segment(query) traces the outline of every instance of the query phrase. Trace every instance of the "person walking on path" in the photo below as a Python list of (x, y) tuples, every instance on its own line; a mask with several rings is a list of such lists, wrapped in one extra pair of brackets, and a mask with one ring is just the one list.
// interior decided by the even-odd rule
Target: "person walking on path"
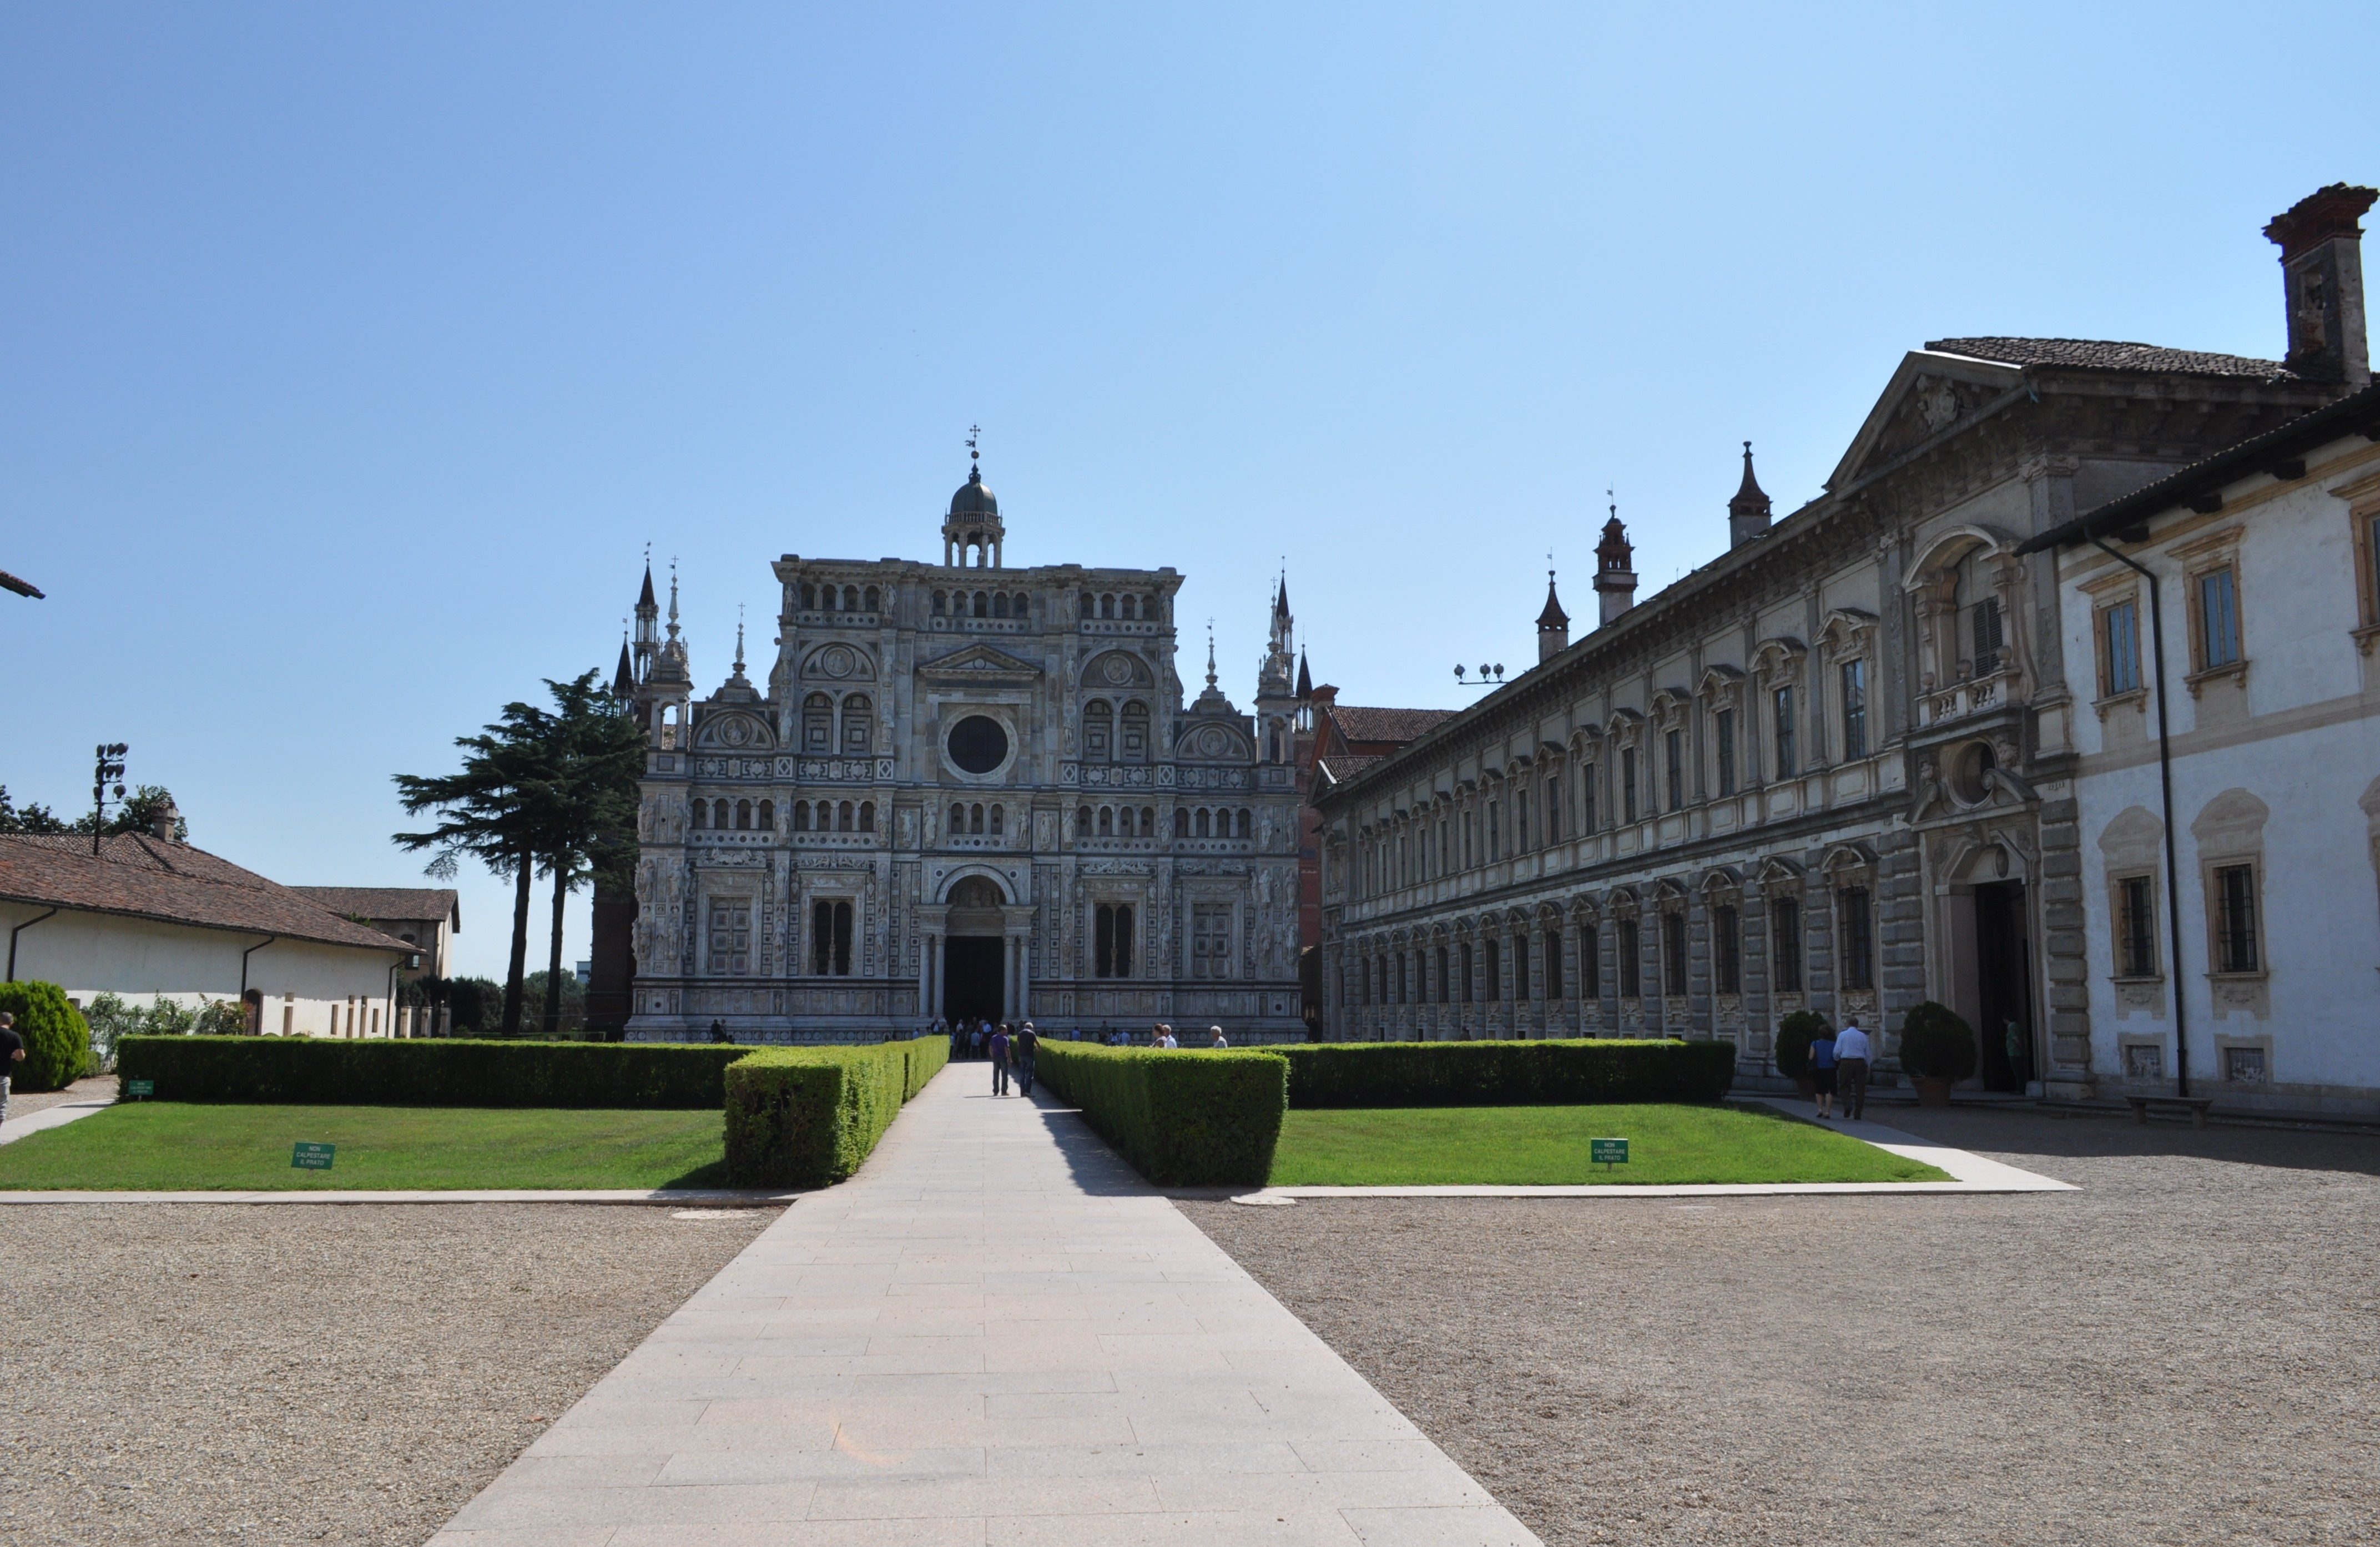
[(1820, 1120), (1833, 1120), (1832, 1105), (1838, 1084), (1836, 1034), (1830, 1029), (1822, 1029), (1809, 1045), (1809, 1068), (1814, 1082), (1816, 1115)]
[(1011, 1041), (1004, 1023), (994, 1029), (989, 1041), (989, 1049), (993, 1073), (993, 1092), (995, 1096), (1007, 1094), (1009, 1090)]
[(18, 1066), (26, 1058), (26, 1046), (21, 1035), (15, 1030), (13, 1013), (0, 1010), (0, 1122), (6, 1122), (13, 1078)]
[(1179, 1045), (1170, 1023), (1160, 1023), (1158, 1029), (1157, 1044), (1160, 1048), (1167, 1050), (1178, 1050)]
[(1843, 1115), (1848, 1121), (1863, 1120), (1870, 1067), (1870, 1043), (1866, 1033), (1860, 1028), (1854, 1016), (1847, 1018), (1846, 1026), (1835, 1037), (1834, 1056), (1839, 1077), (1838, 1083), (1843, 1097)]
[(1014, 1057), (1019, 1094), (1029, 1099), (1032, 1093), (1039, 1038), (1032, 1022), (1026, 1021), (1020, 1027), (1015, 1041)]
[(1229, 1045), (1222, 1028), (1218, 1025), (1210, 1026), (1211, 1041), (1211, 1048), (1218, 1050), (1227, 1049)]

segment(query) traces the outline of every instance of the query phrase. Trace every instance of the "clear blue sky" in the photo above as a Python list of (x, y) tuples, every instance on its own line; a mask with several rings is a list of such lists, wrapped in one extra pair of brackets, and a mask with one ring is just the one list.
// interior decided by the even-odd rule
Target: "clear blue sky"
[[(1781, 511), (1814, 493), (1904, 349), (1961, 332), (2116, 337), (2272, 357), (2282, 347), (2281, 286), (2264, 220), (2324, 182), (2380, 180), (2370, 88), (2380, 7), (2055, 7), (1119, 6), (1115, 7), (14, 5), (0, 17), (0, 565), (44, 587), (43, 603), (0, 595), (0, 774), (14, 797), (79, 807), (97, 740), (130, 742), (131, 777), (173, 788), (200, 844), (285, 883), (416, 884), (388, 775), (448, 767), (452, 741), (547, 677), (613, 664), (644, 542), (680, 561), (697, 681), (725, 676), (739, 603), (765, 657), (776, 554), (929, 556), (974, 422), (1009, 521), (1010, 561), (1171, 565), (1184, 572), (1185, 655), (1211, 615), (1231, 693), (1249, 700), (1269, 579), (1282, 561), (1316, 674), (1358, 702), (1453, 703), (1452, 662), (1528, 662), (1549, 551), (1578, 615), (1606, 486), (1616, 488), (1649, 591), (1718, 550), (1745, 437)], [(506, 899), (484, 875), (467, 880), (463, 968), (501, 969)]]

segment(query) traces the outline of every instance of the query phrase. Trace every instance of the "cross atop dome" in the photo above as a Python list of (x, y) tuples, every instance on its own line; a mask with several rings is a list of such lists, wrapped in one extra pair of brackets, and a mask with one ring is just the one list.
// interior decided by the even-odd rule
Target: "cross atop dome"
[(967, 480), (952, 496), (942, 528), (944, 566), (1001, 567), (1004, 531), (997, 498), (983, 481), (979, 465), (979, 426), (972, 426), (965, 443), (971, 458)]

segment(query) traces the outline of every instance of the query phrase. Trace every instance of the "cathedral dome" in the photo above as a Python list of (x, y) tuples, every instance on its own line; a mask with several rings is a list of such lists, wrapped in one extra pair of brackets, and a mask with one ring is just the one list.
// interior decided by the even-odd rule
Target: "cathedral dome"
[(1000, 513), (996, 496), (982, 481), (979, 468), (971, 467), (967, 482), (955, 492), (950, 503), (949, 515), (954, 518), (996, 518)]

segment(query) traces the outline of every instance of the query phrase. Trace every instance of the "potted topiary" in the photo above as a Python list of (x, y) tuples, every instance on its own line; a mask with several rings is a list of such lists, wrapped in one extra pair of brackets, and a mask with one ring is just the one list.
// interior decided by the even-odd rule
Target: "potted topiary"
[(1800, 1009), (1782, 1017), (1775, 1040), (1774, 1059), (1779, 1073), (1795, 1080), (1801, 1094), (1806, 1099), (1815, 1095), (1815, 1082), (1810, 1069), (1809, 1047), (1814, 1040), (1832, 1030), (1826, 1017), (1814, 1011)]
[(1966, 1022), (1948, 1007), (1931, 1000), (1919, 1003), (1906, 1013), (1900, 1035), (1900, 1056), (1902, 1070), (1910, 1075), (1921, 1106), (1948, 1106), (1952, 1085), (1973, 1075), (1978, 1056), (1974, 1035)]
[(81, 1015), (57, 985), (42, 981), (22, 981), (0, 983), (0, 1008), (14, 1015), (14, 1029), (24, 1041), (26, 1057), (14, 1065), (13, 1088), (28, 1093), (61, 1090), (90, 1072), (93, 1066), (90, 1029)]

